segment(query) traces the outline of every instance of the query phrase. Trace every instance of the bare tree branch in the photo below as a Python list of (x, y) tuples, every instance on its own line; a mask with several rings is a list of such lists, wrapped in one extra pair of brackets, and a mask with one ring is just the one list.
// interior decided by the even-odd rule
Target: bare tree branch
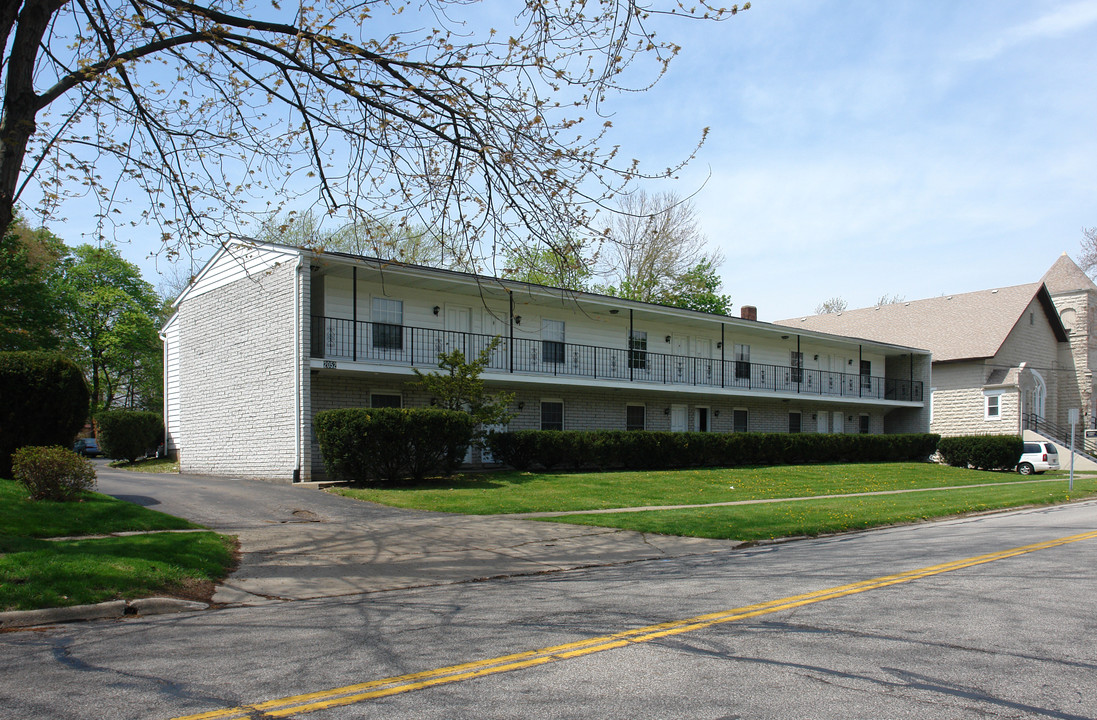
[[(117, 223), (112, 217), (160, 226), (168, 255), (189, 253), (196, 244), (217, 243), (281, 209), (318, 206), (319, 218), (332, 217), (338, 226), (371, 221), (393, 229), (423, 227), (457, 257), (491, 257), (496, 250), (576, 236), (602, 237), (599, 215), (637, 179), (666, 177), (677, 169), (647, 172), (605, 140), (612, 127), (598, 116), (613, 92), (650, 89), (679, 49), (656, 34), (666, 17), (724, 20), (740, 8), (646, 4), (640, 0), (550, 1), (521, 5), (510, 31), (482, 26), (478, 5), (464, 0), (323, 0), (254, 17), (236, 0), (9, 0), (0, 10), (4, 94), (0, 126), (0, 228), (9, 224), (17, 198), (34, 191), (43, 217), (77, 194), (97, 197), (104, 233)], [(127, 204), (141, 212), (124, 216)]]

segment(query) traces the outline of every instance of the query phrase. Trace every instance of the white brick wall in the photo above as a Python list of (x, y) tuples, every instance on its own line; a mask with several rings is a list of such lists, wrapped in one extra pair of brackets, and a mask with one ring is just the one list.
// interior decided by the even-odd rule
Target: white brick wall
[(179, 417), (177, 442), (180, 449), (181, 471), (193, 473), (271, 478), (291, 481), (295, 467), (298, 419), (295, 415), (295, 361), (301, 358), (294, 348), (294, 263), (285, 262), (264, 272), (223, 285), (195, 297), (185, 298), (178, 308), (179, 342)]

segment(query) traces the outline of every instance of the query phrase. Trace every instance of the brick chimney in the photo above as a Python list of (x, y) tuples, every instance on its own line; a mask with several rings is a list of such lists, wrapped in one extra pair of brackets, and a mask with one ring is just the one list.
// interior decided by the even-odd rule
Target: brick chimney
[(757, 306), (743, 305), (741, 308), (741, 318), (746, 320), (757, 321)]

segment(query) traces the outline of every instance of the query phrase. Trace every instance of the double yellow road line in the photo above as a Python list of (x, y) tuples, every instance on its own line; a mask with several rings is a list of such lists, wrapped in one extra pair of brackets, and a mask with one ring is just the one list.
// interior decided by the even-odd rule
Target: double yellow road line
[(746, 619), (847, 596), (1086, 540), (1097, 539), (1097, 531), (1084, 533), (826, 589), (732, 609), (644, 627), (560, 645), (346, 686), (318, 692), (291, 696), (253, 704), (179, 717), (172, 720), (238, 720), (250, 718), (276, 718), (302, 714), (500, 673), (529, 668), (703, 629), (714, 625)]

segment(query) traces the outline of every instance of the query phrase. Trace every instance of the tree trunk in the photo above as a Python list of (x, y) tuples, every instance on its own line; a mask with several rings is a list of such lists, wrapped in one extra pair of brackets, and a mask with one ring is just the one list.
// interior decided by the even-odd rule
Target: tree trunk
[[(34, 90), (34, 73), (37, 56), (42, 44), (43, 37), (53, 15), (67, 0), (24, 0), (18, 18), (10, 53), (6, 60), (3, 105), (0, 115), (0, 230), (6, 230), (13, 220), (16, 195), (29, 140), (36, 130), (35, 118), (39, 109), (39, 99)], [(18, 0), (6, 0), (13, 5), (7, 5), (0, 18), (6, 31), (10, 26), (10, 22), (19, 7)]]

